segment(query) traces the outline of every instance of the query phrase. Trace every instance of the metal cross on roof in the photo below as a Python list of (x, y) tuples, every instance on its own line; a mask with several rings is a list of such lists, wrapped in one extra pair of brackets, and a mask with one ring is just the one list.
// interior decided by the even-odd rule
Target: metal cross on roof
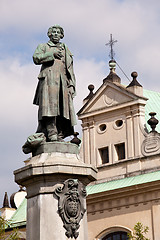
[(109, 45), (111, 49), (110, 52), (109, 56), (111, 57), (111, 60), (114, 60), (114, 56), (115, 54), (113, 50), (113, 46), (115, 42), (116, 44), (117, 40), (115, 40), (112, 38), (112, 34), (110, 34), (110, 41), (104, 45), (108, 46)]

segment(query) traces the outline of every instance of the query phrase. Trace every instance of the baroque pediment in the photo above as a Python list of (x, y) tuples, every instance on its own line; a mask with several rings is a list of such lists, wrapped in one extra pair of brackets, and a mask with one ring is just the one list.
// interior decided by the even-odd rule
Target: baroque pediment
[(130, 102), (131, 101), (133, 101), (138, 98), (138, 96), (130, 92), (124, 87), (122, 85), (118, 85), (110, 82), (105, 84), (104, 84), (99, 88), (95, 94), (82, 108), (79, 112), (78, 115), (81, 114), (88, 112), (87, 113), (95, 111), (106, 108), (108, 108)]

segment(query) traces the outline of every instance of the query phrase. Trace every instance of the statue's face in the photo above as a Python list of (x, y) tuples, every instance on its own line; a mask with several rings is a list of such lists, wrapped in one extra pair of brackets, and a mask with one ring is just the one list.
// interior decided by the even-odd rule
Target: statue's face
[(52, 34), (50, 40), (54, 43), (58, 43), (60, 41), (61, 37), (61, 32), (59, 28), (53, 28)]

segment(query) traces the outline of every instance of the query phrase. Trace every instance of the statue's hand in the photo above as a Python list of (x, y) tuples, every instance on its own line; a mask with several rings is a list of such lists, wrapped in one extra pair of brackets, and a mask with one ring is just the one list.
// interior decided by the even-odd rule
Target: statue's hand
[(57, 48), (56, 49), (55, 47), (54, 52), (53, 54), (55, 58), (60, 59), (64, 56), (63, 55), (61, 49)]
[(74, 90), (73, 86), (70, 86), (69, 89), (69, 93), (71, 96), (72, 97), (75, 91)]

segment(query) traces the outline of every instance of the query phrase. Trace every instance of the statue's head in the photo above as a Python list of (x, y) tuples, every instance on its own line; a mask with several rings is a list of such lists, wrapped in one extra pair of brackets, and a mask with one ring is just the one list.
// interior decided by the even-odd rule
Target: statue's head
[(52, 26), (48, 29), (48, 33), (47, 34), (50, 39), (50, 40), (54, 42), (54, 36), (57, 35), (58, 39), (57, 41), (60, 42), (58, 41), (64, 37), (64, 32), (63, 28), (59, 25), (58, 26), (57, 24)]

